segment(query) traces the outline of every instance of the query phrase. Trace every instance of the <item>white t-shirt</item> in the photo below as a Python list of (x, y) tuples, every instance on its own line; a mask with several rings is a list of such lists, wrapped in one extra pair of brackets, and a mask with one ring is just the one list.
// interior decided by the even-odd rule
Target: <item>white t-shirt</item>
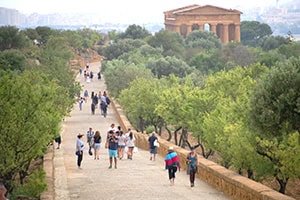
[(129, 133), (126, 133), (126, 140), (127, 138), (126, 146), (130, 147), (134, 147), (135, 146), (134, 141), (135, 141), (135, 137), (133, 136), (132, 140), (131, 138), (130, 140)]
[(118, 145), (126, 146), (124, 145), (126, 145), (125, 142), (126, 136), (124, 135), (120, 136), (118, 136)]
[(82, 140), (78, 138), (76, 144), (76, 152), (78, 149), (79, 146), (80, 148), (80, 150), (83, 151), (84, 149), (84, 144)]

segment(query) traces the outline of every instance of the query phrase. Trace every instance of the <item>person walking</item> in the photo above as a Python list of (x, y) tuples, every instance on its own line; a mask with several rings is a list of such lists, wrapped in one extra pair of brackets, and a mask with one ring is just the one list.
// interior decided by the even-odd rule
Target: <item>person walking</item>
[(119, 132), (118, 139), (118, 156), (120, 160), (122, 159), (124, 155), (124, 151), (126, 143), (125, 144), (126, 137), (122, 130), (120, 130), (116, 132)]
[(84, 145), (83, 141), (81, 140), (83, 135), (84, 134), (80, 133), (77, 136), (76, 147), (77, 163), (78, 169), (82, 169), (81, 167), (81, 163), (83, 159), (83, 155)]
[(128, 159), (132, 160), (133, 154), (133, 150), (135, 146), (135, 138), (131, 130), (128, 134), (128, 136), (126, 138), (126, 144), (128, 148), (127, 155), (127, 159)]
[(84, 93), (84, 97), (86, 104), (87, 102), (87, 100), (89, 96), (88, 91), (89, 90), (85, 90)]
[(82, 111), (83, 100), (85, 100), (81, 97), (78, 97), (78, 102), (80, 111)]
[(113, 168), (112, 167), (113, 161), (114, 158), (115, 169), (117, 169), (117, 155), (118, 143), (118, 139), (116, 133), (114, 133), (111, 129), (108, 133), (107, 139), (108, 143), (109, 157), (109, 169)]
[(93, 146), (93, 141), (94, 143), (93, 138), (94, 140), (94, 134), (95, 136), (94, 132), (91, 127), (90, 127), (88, 131), (87, 132), (86, 137), (87, 135), (87, 142), (89, 146), (89, 153), (91, 156), (92, 152), (91, 154), (92, 151), (91, 150)]
[(187, 156), (187, 163), (188, 165), (187, 170), (187, 174), (191, 175), (190, 176), (190, 181), (191, 187), (194, 187), (195, 175), (197, 173), (198, 167), (198, 159), (197, 154), (195, 150), (195, 147), (191, 147), (191, 151)]
[(165, 169), (169, 170), (168, 171), (169, 179), (171, 185), (174, 185), (175, 179), (175, 175), (178, 169), (179, 172), (180, 170), (180, 165), (178, 156), (176, 152), (175, 153), (173, 146), (169, 147), (168, 152), (165, 158)]
[(97, 160), (95, 159), (99, 160), (99, 155), (101, 140), (101, 136), (99, 131), (96, 131), (94, 137), (94, 159)]
[(155, 160), (157, 152), (158, 145), (157, 142), (158, 144), (158, 139), (155, 135), (155, 132), (153, 132), (151, 136), (148, 139), (150, 151), (150, 160), (156, 161)]
[(61, 136), (60, 135), (55, 138), (55, 142), (58, 144), (56, 149), (60, 149), (61, 141)]

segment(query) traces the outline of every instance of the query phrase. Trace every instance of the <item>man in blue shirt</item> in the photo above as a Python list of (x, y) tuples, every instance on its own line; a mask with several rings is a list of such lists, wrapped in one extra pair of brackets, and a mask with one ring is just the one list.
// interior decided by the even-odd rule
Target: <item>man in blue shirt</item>
[(157, 147), (156, 143), (158, 142), (158, 138), (155, 136), (155, 132), (153, 132), (151, 136), (148, 139), (150, 151), (150, 160), (151, 160), (155, 161), (155, 159), (157, 152)]
[(112, 130), (111, 129), (108, 133), (107, 139), (109, 143), (108, 150), (109, 148), (109, 164), (110, 162), (109, 169), (113, 168), (112, 167), (112, 161), (114, 157), (115, 169), (117, 169), (117, 157), (118, 141), (117, 134)]

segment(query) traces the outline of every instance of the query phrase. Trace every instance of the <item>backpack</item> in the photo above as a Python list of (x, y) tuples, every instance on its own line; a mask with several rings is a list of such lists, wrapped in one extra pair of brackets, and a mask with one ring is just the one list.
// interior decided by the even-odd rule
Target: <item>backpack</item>
[(108, 106), (110, 104), (110, 100), (107, 96), (106, 98), (106, 102)]

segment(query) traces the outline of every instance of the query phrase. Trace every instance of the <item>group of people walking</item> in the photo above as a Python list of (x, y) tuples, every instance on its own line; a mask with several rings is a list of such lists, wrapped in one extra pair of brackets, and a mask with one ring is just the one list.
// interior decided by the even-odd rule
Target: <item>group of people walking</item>
[[(91, 93), (91, 114), (94, 115), (95, 115), (96, 109), (99, 107), (101, 114), (102, 115), (105, 117), (107, 116), (107, 109), (110, 103), (110, 99), (108, 96), (106, 91), (103, 92), (99, 91), (98, 94), (93, 91)], [(78, 99), (79, 109), (82, 110), (82, 106), (83, 102), (87, 103), (89, 96), (89, 94), (88, 90), (85, 90), (83, 94), (84, 97), (79, 96)]]
[[(114, 162), (114, 168), (118, 169), (117, 168), (117, 159), (123, 159), (125, 153), (127, 153), (127, 159), (132, 160), (133, 156), (133, 150), (135, 147), (135, 138), (130, 128), (125, 134), (119, 125), (116, 129), (114, 122), (108, 130), (106, 134), (105, 143), (105, 148), (108, 149), (109, 159), (109, 169), (111, 169)], [(88, 146), (88, 151), (90, 156), (94, 156), (94, 160), (99, 160), (102, 138), (99, 130), (95, 132), (90, 127), (86, 134), (86, 139)], [(83, 139), (84, 134), (80, 133), (77, 136), (76, 146), (77, 164), (78, 169), (81, 169), (81, 163), (83, 159), (84, 145)], [(94, 151), (91, 150), (94, 149)]]
[[(127, 160), (133, 160), (133, 153), (135, 146), (135, 138), (133, 133), (129, 128), (126, 133), (120, 127), (115, 127), (115, 124), (111, 124), (103, 139), (99, 131), (94, 132), (90, 127), (86, 134), (86, 138), (88, 146), (88, 151), (90, 156), (94, 156), (94, 160), (99, 160), (100, 154), (101, 143), (105, 143), (104, 147), (108, 150), (109, 164), (108, 168), (112, 170), (113, 166), (116, 170), (118, 166), (118, 160), (122, 160), (127, 153)], [(99, 107), (102, 116), (107, 117), (107, 107), (111, 103), (106, 91), (96, 93), (92, 91), (90, 96), (89, 91), (85, 90), (83, 96), (78, 98), (79, 108), (81, 111), (83, 102), (87, 103), (89, 98), (91, 99), (91, 114), (94, 115), (97, 108)], [(168, 176), (171, 185), (174, 185), (176, 172), (181, 170), (179, 158), (173, 146), (170, 146), (165, 157), (165, 169), (168, 170)], [(187, 171), (190, 181), (190, 186), (194, 188), (195, 182), (195, 176), (198, 170), (198, 157), (195, 150), (197, 146), (193, 146), (186, 157)], [(150, 158), (150, 161), (155, 161), (159, 146), (158, 139), (154, 131), (148, 138)], [(84, 134), (80, 133), (77, 136), (76, 147), (77, 163), (78, 169), (81, 169), (81, 164), (83, 159), (84, 145), (83, 139)], [(89, 66), (86, 66), (86, 71), (89, 71)]]

